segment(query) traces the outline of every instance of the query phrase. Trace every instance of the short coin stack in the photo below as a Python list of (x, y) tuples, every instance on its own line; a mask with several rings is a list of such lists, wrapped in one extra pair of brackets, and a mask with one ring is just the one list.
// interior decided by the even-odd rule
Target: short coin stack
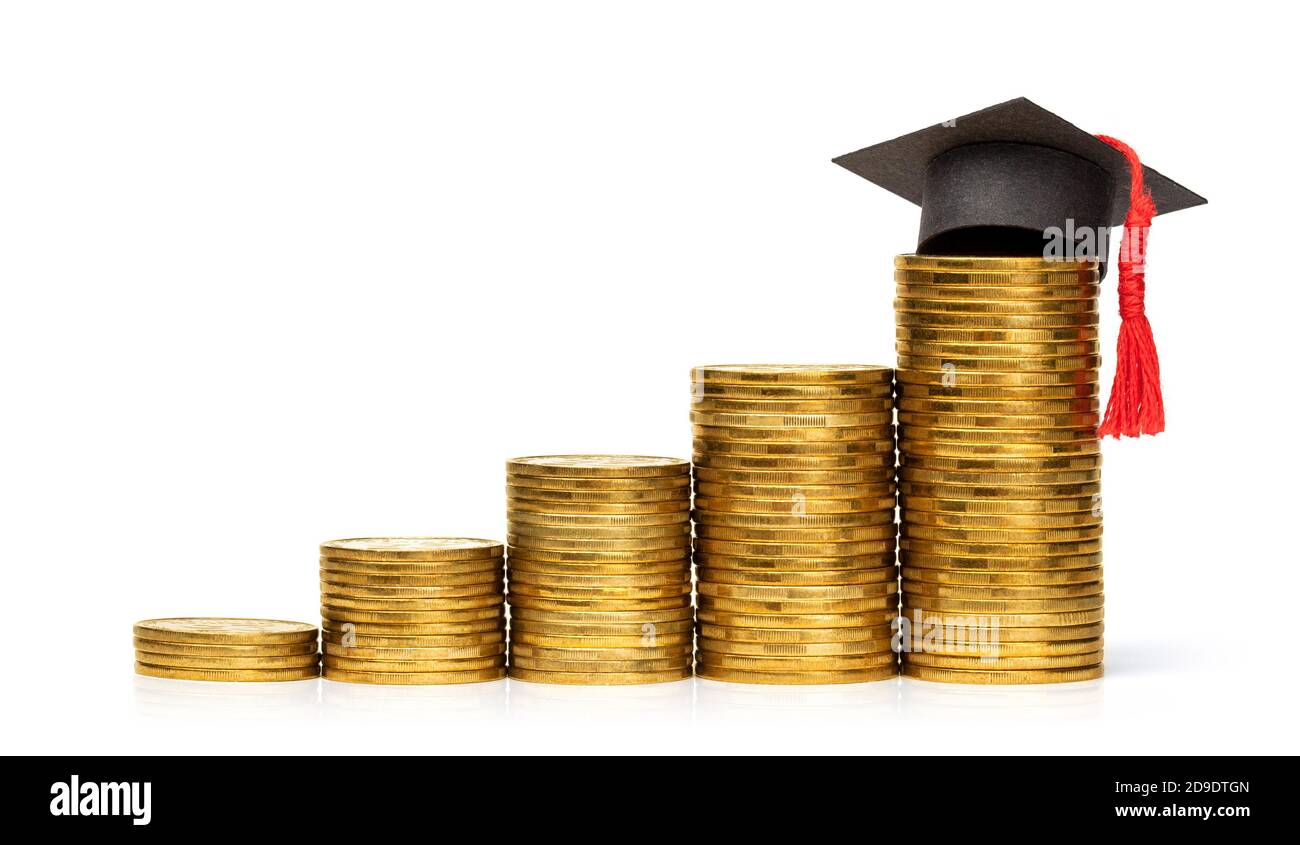
[(319, 658), (317, 648), (317, 628), (305, 623), (261, 619), (200, 617), (141, 620), (133, 629), (136, 658), (135, 670), (138, 674), (169, 679), (211, 681), (285, 681), (315, 678), (319, 675)]
[(407, 685), (472, 683), (505, 677), (506, 628), (503, 577), (503, 544), (489, 540), (442, 537), (344, 539), (321, 544), (321, 609), (324, 632), (324, 677), (329, 680), (357, 683)]
[(904, 614), (912, 633), (903, 651), (904, 675), (932, 681), (992, 684), (1051, 683), (1091, 679), (1101, 676), (1103, 615), (1098, 414), (1097, 265), (1090, 262), (1067, 263), (1028, 258), (958, 258), (903, 256), (896, 259), (902, 586)]
[(897, 592), (892, 369), (865, 365), (722, 365), (693, 369), (692, 410), (695, 488), (695, 559), (698, 580), (697, 675), (714, 680), (774, 684), (829, 684), (877, 680), (897, 675), (897, 658), (891, 647), (891, 624), (897, 614)]
[(692, 644), (689, 502), (689, 463), (673, 458), (614, 455), (563, 455), (516, 458), (507, 462), (509, 596), (511, 620), (510, 676), (525, 681), (562, 684), (638, 684), (679, 680), (691, 676)]

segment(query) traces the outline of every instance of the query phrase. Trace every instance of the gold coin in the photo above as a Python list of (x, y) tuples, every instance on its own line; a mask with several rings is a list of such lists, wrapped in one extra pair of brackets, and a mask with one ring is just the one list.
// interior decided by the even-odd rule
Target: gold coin
[(466, 611), (475, 609), (499, 607), (504, 600), (503, 594), (498, 591), (491, 594), (450, 598), (405, 599), (374, 597), (352, 598), (323, 593), (321, 597), (322, 603), (334, 610), (346, 613), (352, 610), (396, 612)]
[(879, 428), (890, 425), (893, 421), (892, 403), (889, 409), (871, 413), (849, 414), (762, 414), (710, 413), (692, 409), (689, 417), (695, 426), (703, 426), (767, 430), (839, 428), (853, 428), (862, 429)]
[(896, 326), (896, 340), (949, 344), (1044, 344), (1095, 341), (1099, 339), (1099, 332), (1096, 326), (1085, 326), (1038, 329), (959, 329), (927, 328), (911, 326)]
[(245, 645), (266, 645), (296, 643), (316, 640), (317, 627), (305, 623), (266, 619), (203, 617), (145, 619), (132, 627), (134, 636), (150, 640), (184, 643)]
[(787, 513), (771, 514), (731, 513), (701, 509), (694, 512), (697, 525), (716, 526), (735, 528), (784, 528), (788, 529), (805, 528), (856, 528), (892, 524), (894, 520), (893, 506), (872, 511), (823, 514), (812, 513), (796, 514)]
[(997, 528), (956, 528), (927, 526), (905, 522), (900, 527), (900, 537), (914, 539), (949, 542), (993, 543), (1060, 543), (1100, 539), (1104, 529), (1100, 524), (1080, 527), (1035, 529)]
[(608, 490), (545, 489), (536, 487), (524, 487), (511, 483), (507, 483), (507, 495), (511, 498), (520, 498), (536, 502), (614, 504), (628, 504), (681, 501), (688, 495), (686, 486), (668, 489)]
[(801, 571), (788, 572), (723, 569), (701, 566), (698, 571), (699, 584), (762, 586), (830, 586), (877, 585), (894, 582), (898, 571), (892, 566), (884, 566), (873, 569), (851, 570)]
[(665, 610), (669, 609), (690, 608), (691, 596), (687, 594), (671, 598), (649, 599), (558, 599), (534, 597), (511, 592), (508, 599), (513, 612), (524, 609), (545, 610), (561, 612), (621, 612)]
[(352, 671), (326, 666), (322, 673), (325, 680), (349, 683), (376, 685), (435, 685), (477, 683), (502, 679), (506, 677), (506, 667), (495, 667), (479, 670), (436, 672), (384, 672)]
[(951, 387), (942, 383), (912, 384), (901, 385), (899, 400), (910, 399), (974, 402), (980, 401), (1021, 402), (1065, 401), (1077, 399), (1099, 399), (1100, 385), (1097, 381), (1058, 385), (1019, 385), (982, 385), (958, 384), (959, 376), (954, 370), (950, 376)]
[(819, 628), (851, 628), (858, 629), (887, 624), (899, 614), (894, 609), (854, 613), (802, 614), (764, 614), (718, 611), (701, 608), (697, 614), (698, 623), (711, 625), (750, 628), (789, 628), (796, 629)]
[(693, 634), (688, 632), (679, 634), (639, 634), (632, 636), (607, 636), (603, 635), (573, 636), (539, 634), (526, 631), (513, 631), (511, 637), (512, 646), (527, 645), (546, 648), (569, 649), (628, 649), (681, 647), (689, 650), (694, 640)]
[(508, 675), (513, 679), (526, 682), (565, 685), (628, 685), (670, 682), (690, 678), (693, 672), (689, 666), (667, 671), (638, 673), (588, 672), (557, 672), (530, 670), (512, 666)]
[(499, 615), (493, 618), (450, 621), (403, 623), (348, 619), (334, 620), (327, 617), (322, 621), (323, 637), (326, 641), (335, 641), (334, 637), (347, 636), (354, 637), (358, 645), (365, 645), (371, 640), (409, 637), (428, 638), (448, 636), (483, 635), (500, 634), (505, 628), (505, 617)]
[(826, 558), (884, 554), (894, 549), (894, 538), (882, 541), (829, 543), (766, 543), (696, 539), (696, 551), (707, 554), (783, 558)]
[(891, 649), (881, 653), (852, 655), (812, 656), (798, 656), (782, 657), (737, 655), (714, 651), (700, 651), (696, 660), (700, 666), (712, 669), (725, 669), (756, 672), (789, 672), (862, 671), (886, 667), (896, 667), (899, 658)]
[(1100, 525), (1102, 518), (1089, 512), (1048, 515), (984, 515), (937, 513), (914, 510), (903, 510), (904, 521), (911, 524), (941, 527), (964, 527), (986, 529), (1041, 529), (1064, 528), (1093, 525)]
[(933, 300), (1030, 301), (1051, 301), (1096, 300), (1101, 288), (1096, 284), (1074, 285), (1054, 285), (1032, 284), (1019, 286), (1001, 285), (981, 285), (978, 280), (973, 280), (968, 284), (946, 284), (933, 285), (907, 280), (897, 280), (896, 295), (901, 299), (926, 301)]
[(518, 536), (546, 538), (559, 538), (583, 540), (608, 539), (633, 540), (649, 538), (674, 538), (687, 537), (691, 534), (688, 522), (684, 520), (676, 523), (663, 525), (621, 526), (604, 527), (535, 525), (530, 523), (522, 523), (511, 519), (508, 528), (509, 532)]
[(505, 654), (506, 646), (504, 639), (499, 642), (475, 645), (409, 648), (367, 647), (356, 647), (330, 643), (324, 644), (324, 652), (327, 657), (345, 657), (359, 660), (374, 661), (407, 661), (454, 660), (492, 657)]
[(384, 625), (426, 623), (478, 622), (496, 619), (503, 615), (503, 609), (499, 601), (492, 606), (468, 609), (425, 611), (380, 611), (356, 608), (336, 607), (322, 603), (321, 610), (322, 617), (332, 622), (360, 624), (366, 622)]
[(1024, 569), (1034, 568), (1033, 561), (1045, 558), (1064, 557), (1074, 558), (1081, 555), (1087, 555), (1101, 551), (1101, 540), (1085, 540), (1070, 542), (1050, 543), (1046, 542), (1030, 544), (1020, 543), (989, 543), (933, 541), (902, 537), (898, 546), (904, 551), (935, 555), (964, 556), (972, 558), (1018, 558), (1024, 561)]
[(1098, 262), (1090, 260), (1064, 261), (1053, 258), (1023, 257), (980, 257), (901, 254), (894, 259), (895, 272), (940, 271), (966, 279), (973, 274), (1030, 273), (1037, 278), (1047, 279), (1059, 275), (1070, 275), (1083, 279), (1086, 275), (1094, 279), (1098, 274)]
[(696, 513), (725, 514), (759, 514), (789, 516), (802, 515), (808, 516), (870, 514), (886, 511), (892, 514), (895, 506), (895, 496), (891, 493), (868, 498), (824, 499), (810, 498), (800, 494), (783, 499), (742, 499), (702, 496), (695, 497)]
[(889, 641), (895, 636), (893, 626), (887, 622), (872, 626), (855, 626), (831, 628), (761, 628), (724, 626), (703, 623), (699, 625), (699, 637), (701, 642), (710, 641), (732, 644), (788, 645), (835, 644), (855, 645), (870, 641)]
[(1006, 628), (1044, 628), (1066, 626), (1091, 625), (1103, 621), (1104, 614), (1101, 608), (1087, 610), (1013, 614), (966, 611), (938, 611), (904, 605), (902, 616), (910, 617), (915, 613), (921, 614), (922, 618), (931, 624), (948, 625), (956, 624), (955, 620), (975, 618), (989, 620), (990, 626), (995, 620), (1000, 630)]
[(902, 673), (906, 677), (935, 682), (981, 684), (989, 685), (998, 684), (1020, 685), (1075, 682), (1102, 678), (1103, 672), (1101, 665), (1087, 668), (1053, 669), (1015, 671), (1008, 670), (990, 671), (961, 670), (911, 665), (905, 665)]
[(892, 481), (894, 467), (890, 466), (872, 470), (789, 471), (716, 469), (696, 467), (695, 476), (697, 481), (739, 484), (766, 485), (880, 484)]
[[(1069, 313), (1026, 314), (1004, 313), (943, 313), (914, 310), (898, 310), (896, 305), (895, 321), (897, 326), (912, 326), (928, 328), (952, 328), (968, 330), (990, 329), (1003, 330), (1043, 329), (1075, 327), (1093, 327), (1098, 325), (1098, 315), (1096, 311)], [(896, 383), (900, 380), (896, 371), (895, 375)]]
[(189, 654), (179, 655), (153, 652), (136, 649), (136, 660), (151, 666), (181, 669), (258, 670), (305, 669), (316, 665), (319, 659), (315, 651), (309, 654), (285, 656), (201, 656)]
[(743, 470), (769, 472), (822, 472), (889, 469), (895, 466), (895, 457), (892, 450), (872, 453), (833, 455), (776, 456), (721, 455), (705, 453), (695, 454), (694, 459), (697, 470), (703, 468), (719, 470)]
[(931, 299), (897, 296), (894, 300), (895, 314), (914, 313), (952, 315), (1001, 316), (1007, 315), (1024, 316), (1043, 316), (1097, 314), (1098, 304), (1095, 298), (1079, 300), (969, 300)]
[(691, 382), (711, 384), (881, 384), (892, 381), (892, 368), (874, 365), (842, 364), (751, 364), (747, 365), (711, 365), (691, 368)]
[(874, 398), (823, 399), (819, 400), (775, 400), (731, 399), (712, 397), (692, 397), (691, 413), (719, 414), (764, 415), (880, 414), (892, 411), (893, 403), (891, 395)]
[(672, 476), (648, 478), (587, 478), (545, 477), (508, 474), (507, 480), (512, 487), (521, 490), (618, 492), (635, 491), (667, 491), (687, 486), (689, 482), (689, 472), (683, 472)]
[(729, 484), (702, 481), (695, 484), (695, 491), (698, 496), (723, 498), (798, 501), (802, 499), (878, 499), (891, 495), (895, 490), (892, 482), (869, 484), (787, 485), (757, 485)]
[(481, 575), (485, 573), (498, 573), (503, 569), (504, 554), (494, 557), (463, 561), (425, 562), (413, 561), (362, 561), (358, 562), (334, 560), (322, 556), (320, 563), (322, 573), (362, 576), (409, 577), (432, 577)]
[(330, 541), (320, 544), (321, 556), (334, 560), (373, 561), (439, 561), (468, 560), (499, 557), (503, 553), (502, 544), (495, 541), (471, 538), (431, 537), (388, 537), (384, 538), (355, 538)]
[(485, 670), (506, 665), (506, 657), (503, 653), (495, 656), (476, 658), (413, 661), (369, 660), (327, 655), (323, 658), (323, 665), (328, 669), (340, 669), (348, 671), (375, 672), (403, 672), (426, 673)]
[(689, 522), (689, 514), (681, 511), (664, 513), (632, 514), (561, 514), (541, 513), (511, 509), (509, 516), (511, 524), (515, 526), (531, 525), (537, 528), (556, 527), (602, 529), (612, 528), (635, 529), (646, 527), (665, 528), (682, 525)]
[(500, 595), (503, 591), (503, 582), (499, 580), (478, 584), (426, 587), (386, 586), (375, 586), (339, 583), (322, 579), (320, 585), (322, 594), (342, 598), (371, 598), (385, 600), (402, 600), (476, 597), (490, 595)]
[(676, 458), (632, 455), (552, 455), (515, 458), (507, 461), (507, 471), (515, 474), (548, 477), (648, 478), (670, 476), (686, 473), (688, 469), (687, 462)]
[(1002, 587), (1019, 587), (1098, 583), (1102, 580), (1102, 566), (1095, 565), (1078, 568), (1054, 568), (1031, 571), (1018, 570), (1008, 571), (981, 569), (969, 570), (965, 569), (927, 568), (918, 564), (902, 566), (901, 571), (903, 578), (912, 583), (921, 582), (950, 585)]
[(767, 543), (813, 542), (843, 543), (893, 539), (898, 531), (893, 521), (885, 524), (870, 526), (844, 527), (766, 528), (732, 527), (703, 524), (696, 524), (697, 539)]
[(1100, 454), (1100, 441), (1096, 439), (1066, 442), (1033, 444), (995, 443), (928, 442), (912, 440), (902, 444), (901, 454), (906, 458), (913, 456), (945, 457), (1032, 458), (1095, 455)]
[(690, 618), (671, 622), (647, 622), (608, 624), (575, 624), (512, 619), (510, 636), (513, 643), (519, 635), (591, 639), (608, 638), (636, 638), (640, 644), (652, 644), (667, 638), (690, 636), (694, 623)]
[[(786, 643), (730, 641), (700, 637), (698, 647), (700, 653), (713, 653), (764, 658), (808, 658), (892, 653), (892, 639), (888, 636), (883, 638), (825, 643)], [(707, 656), (699, 659), (707, 663)]]
[(900, 411), (912, 414), (925, 414), (980, 418), (1010, 416), (1059, 416), (1077, 414), (1094, 414), (1100, 410), (1097, 396), (1071, 399), (1002, 401), (916, 398), (899, 398)]
[(699, 677), (709, 680), (738, 683), (784, 685), (819, 685), (861, 683), (895, 678), (898, 674), (898, 667), (893, 665), (864, 670), (819, 671), (797, 672), (762, 672), (730, 669), (700, 665), (695, 672)]
[(1101, 500), (1099, 495), (1057, 499), (1001, 500), (981, 500), (938, 498), (915, 496), (900, 497), (900, 507), (905, 511), (965, 514), (1008, 515), (1035, 515), (1089, 513), (1101, 514)]
[(981, 416), (962, 414), (936, 414), (911, 411), (899, 411), (899, 425), (908, 427), (974, 429), (1085, 429), (1087, 434), (1094, 436), (1101, 417), (1096, 412), (1076, 413), (1055, 415), (1049, 414), (1017, 415), (993, 415)]
[(500, 581), (503, 567), (463, 574), (417, 575), (389, 575), (369, 573), (352, 573), (322, 568), (321, 580), (339, 588), (422, 589), (464, 587), (489, 588)]
[(932, 654), (926, 652), (904, 653), (903, 664), (912, 666), (984, 671), (1060, 669), (1098, 666), (1102, 661), (1102, 651), (1095, 651), (1091, 653), (1032, 657), (994, 657), (978, 655), (954, 655)]
[(960, 499), (1007, 499), (1014, 500), (1067, 498), (1076, 499), (1100, 494), (1100, 482), (1087, 482), (1060, 484), (1018, 485), (961, 485), (950, 483), (920, 483), (904, 481), (898, 485), (902, 495), (909, 497)]
[(511, 606), (511, 623), (531, 621), (553, 624), (560, 621), (568, 625), (630, 625), (639, 627), (649, 624), (657, 625), (660, 631), (667, 631), (661, 623), (688, 622), (692, 619), (691, 607), (654, 609), (642, 609), (619, 611), (593, 611), (559, 612), (553, 610)]
[(325, 632), (322, 637), (324, 650), (341, 648), (382, 651), (392, 650), (397, 652), (482, 647), (504, 647), (506, 640), (505, 626), (501, 625), (497, 629), (476, 633), (457, 633), (441, 635), (434, 634), (421, 636), (412, 635), (400, 636), (380, 636), (350, 633)]
[(628, 553), (634, 553), (639, 551), (689, 549), (690, 539), (689, 534), (680, 534), (674, 537), (646, 537), (635, 539), (582, 539), (547, 537), (515, 534), (506, 535), (512, 552), (553, 551), (603, 552), (610, 551)]
[(1032, 473), (959, 472), (946, 470), (931, 470), (908, 467), (900, 467), (899, 472), (899, 482), (964, 487), (1022, 487), (1026, 488), (1047, 487), (1059, 487), (1067, 485), (1099, 482), (1101, 474), (1100, 468)]
[(689, 558), (685, 556), (675, 561), (636, 563), (566, 563), (547, 561), (535, 561), (521, 557), (512, 557), (510, 571), (512, 576), (522, 573), (531, 573), (561, 576), (643, 576), (659, 578), (670, 578), (682, 573), (689, 573)]
[(981, 642), (959, 638), (949, 639), (937, 635), (927, 640), (919, 635), (912, 638), (903, 638), (902, 647), (906, 651), (963, 658), (967, 660), (977, 660), (982, 657), (995, 658), (1034, 658), (1079, 655), (1102, 651), (1104, 641), (1100, 636), (1083, 639), (1036, 642)]
[(242, 682), (277, 682), (309, 679), (319, 677), (320, 671), (316, 665), (289, 669), (192, 669), (153, 665), (136, 661), (135, 666), (135, 673), (146, 676), (179, 680)]
[(515, 565), (517, 560), (524, 559), (534, 562), (624, 564), (642, 563), (640, 564), (675, 562), (683, 561), (689, 557), (688, 551), (677, 548), (669, 549), (645, 549), (633, 551), (588, 551), (566, 550), (512, 549), (510, 556), (511, 567)]
[(507, 499), (508, 512), (513, 516), (524, 513), (594, 516), (621, 516), (684, 513), (689, 510), (689, 495), (684, 495), (670, 500), (633, 503), (587, 502), (569, 502), (547, 501), (512, 496)]
[(512, 595), (521, 597), (548, 598), (560, 600), (620, 600), (662, 599), (691, 594), (691, 583), (687, 580), (664, 586), (599, 586), (589, 583), (585, 586), (560, 586), (531, 584), (512, 580), (511, 585)]
[(210, 657), (220, 656), (253, 658), (264, 657), (285, 657), (299, 655), (315, 654), (317, 650), (316, 639), (295, 643), (264, 645), (234, 645), (189, 643), (154, 640), (137, 636), (133, 638), (133, 645), (137, 650), (170, 655), (192, 655)]
[(697, 600), (697, 607), (701, 610), (740, 614), (805, 615), (868, 613), (896, 610), (898, 603), (897, 595), (892, 595), (874, 598), (799, 601), (731, 599), (700, 595)]
[(731, 442), (772, 442), (792, 444), (811, 443), (838, 443), (864, 441), (886, 444), (892, 442), (894, 431), (892, 424), (887, 423), (871, 426), (807, 427), (768, 428), (725, 426), (709, 426), (693, 423), (691, 427), (693, 437), (699, 440)]
[(693, 651), (689, 644), (617, 648), (549, 647), (534, 646), (524, 643), (511, 643), (511, 659), (518, 657), (528, 660), (579, 662), (592, 661), (618, 661), (671, 660), (676, 665), (680, 665), (683, 657), (689, 660)]
[(1078, 368), (1051, 372), (1039, 371), (1021, 371), (1001, 372), (967, 366), (963, 368), (957, 361), (938, 361), (933, 369), (917, 367), (899, 370), (900, 395), (914, 395), (908, 389), (909, 385), (940, 386), (960, 393), (950, 394), (974, 398), (977, 394), (967, 389), (986, 387), (1007, 388), (994, 394), (999, 399), (1021, 398), (1011, 394), (1009, 389), (1053, 387), (1057, 388), (1084, 385), (1090, 390), (1099, 383), (1096, 368)]
[(811, 442), (771, 442), (705, 439), (696, 436), (693, 442), (693, 449), (697, 459), (702, 455), (722, 455), (768, 457), (812, 457), (852, 455), (856, 454), (869, 455), (893, 454), (895, 448), (891, 436), (878, 439)]
[[(1100, 355), (1088, 355), (1068, 357), (1010, 358), (941, 356), (900, 354), (898, 358), (900, 370), (911, 372), (935, 371), (954, 376), (957, 384), (962, 384), (972, 376), (993, 375), (1027, 375), (1038, 376), (1044, 374), (1060, 375), (1065, 373), (1076, 375), (1085, 372), (1094, 379), (1095, 371), (1101, 364)], [(974, 383), (989, 383), (983, 380)]]
[(689, 568), (685, 567), (671, 572), (645, 575), (601, 574), (580, 575), (541, 573), (526, 571), (511, 572), (511, 586), (528, 585), (583, 589), (596, 588), (641, 588), (648, 587), (661, 588), (674, 587), (684, 583), (690, 585), (690, 573)]
[(888, 547), (873, 554), (838, 557), (819, 557), (718, 554), (698, 549), (694, 560), (699, 567), (723, 570), (747, 571), (794, 572), (856, 571), (875, 571), (882, 567), (893, 566), (895, 555), (891, 544), (882, 544)]
[(1027, 359), (1060, 358), (1087, 356), (1099, 356), (1101, 352), (1098, 341), (1086, 341), (1040, 344), (945, 344), (897, 339), (895, 346), (899, 356), (912, 356), (935, 357), (946, 361), (955, 358), (969, 358), (978, 360), (987, 358), (1004, 359), (1021, 356)]
[(1101, 609), (1104, 604), (1104, 595), (1099, 593), (1093, 595), (1058, 598), (1034, 599), (982, 599), (946, 598), (910, 592), (903, 597), (908, 607), (926, 612), (962, 614), (987, 614), (991, 615), (1010, 614), (1057, 613)]
[(737, 401), (804, 401), (861, 399), (866, 400), (892, 397), (893, 385), (889, 382), (874, 384), (800, 384), (720, 384), (695, 381), (691, 386), (691, 402), (701, 402), (716, 398)]
[(910, 469), (966, 473), (979, 472), (1044, 473), (1098, 469), (1102, 464), (1101, 454), (1036, 458), (994, 457), (985, 458), (969, 457), (944, 457), (903, 454), (901, 464)]
[(893, 580), (880, 582), (860, 585), (804, 586), (738, 585), (712, 583), (701, 581), (698, 586), (700, 597), (719, 597), (765, 601), (776, 600), (809, 601), (890, 597), (898, 592), (898, 584)]
[(959, 599), (1022, 600), (1054, 599), (1098, 595), (1103, 593), (1103, 581), (1098, 581), (1032, 586), (951, 585), (905, 579), (901, 589), (906, 595)]
[(669, 672), (691, 667), (690, 654), (664, 659), (615, 660), (552, 660), (521, 656), (511, 653), (511, 669), (547, 672), (576, 673), (594, 672), (638, 674), (643, 673)]
[(937, 642), (942, 641), (960, 646), (1055, 643), (1097, 638), (1104, 634), (1104, 626), (1101, 622), (1045, 626), (1011, 627), (1000, 623), (996, 629), (986, 621), (993, 617), (967, 616), (938, 617), (932, 614), (923, 615), (917, 612), (898, 619), (900, 642), (919, 637), (924, 641)]

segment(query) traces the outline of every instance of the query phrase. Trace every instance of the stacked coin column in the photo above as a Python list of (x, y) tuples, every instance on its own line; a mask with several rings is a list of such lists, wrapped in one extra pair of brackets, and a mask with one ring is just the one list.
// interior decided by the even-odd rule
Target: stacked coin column
[(679, 680), (692, 676), (692, 627), (688, 463), (681, 459), (614, 455), (565, 455), (520, 458), (508, 461), (508, 567), (511, 626), (510, 677), (525, 681), (561, 684), (639, 684)]
[(891, 623), (897, 615), (897, 594), (892, 369), (861, 365), (727, 365), (695, 368), (692, 373), (695, 551), (698, 581), (697, 674), (708, 679), (763, 684), (823, 684), (867, 681), (897, 676), (897, 658), (891, 647)]
[(469, 538), (413, 537), (348, 539), (323, 543), (320, 548), (321, 610), (323, 621), (324, 677), (329, 680), (384, 685), (454, 684), (494, 680), (505, 677), (506, 628), (503, 578), (504, 546), (498, 542)]
[(143, 620), (133, 627), (137, 674), (179, 680), (263, 682), (309, 679), (320, 675), (316, 627), (305, 623), (263, 619), (198, 617)]
[(1050, 683), (1090, 679), (1101, 676), (1103, 617), (1098, 413), (1097, 266), (1093, 263), (1061, 263), (1036, 259), (903, 256), (896, 258), (902, 587), (904, 616), (911, 628), (902, 658), (904, 675), (934, 681), (992, 684)]

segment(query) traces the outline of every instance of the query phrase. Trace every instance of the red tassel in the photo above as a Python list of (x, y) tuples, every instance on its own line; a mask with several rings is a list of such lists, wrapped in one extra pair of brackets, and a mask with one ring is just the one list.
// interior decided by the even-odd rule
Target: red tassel
[(1145, 186), (1141, 162), (1133, 149), (1115, 138), (1098, 134), (1097, 137), (1123, 154), (1128, 162), (1131, 174), (1130, 207), (1125, 220), (1119, 258), (1118, 294), (1122, 322), (1118, 333), (1116, 371), (1104, 418), (1098, 430), (1099, 437), (1152, 435), (1163, 431), (1165, 422), (1158, 356), (1150, 324), (1145, 314), (1145, 255), (1150, 223), (1157, 212), (1152, 196)]

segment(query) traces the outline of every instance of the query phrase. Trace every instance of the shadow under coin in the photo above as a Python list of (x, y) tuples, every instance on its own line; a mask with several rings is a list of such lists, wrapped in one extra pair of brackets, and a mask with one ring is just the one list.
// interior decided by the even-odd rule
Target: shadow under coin
[(137, 715), (148, 718), (241, 720), (313, 719), (318, 701), (319, 683), (317, 679), (277, 682), (216, 682), (166, 679), (135, 675), (133, 679), (134, 704)]
[(1104, 679), (1071, 683), (1007, 686), (941, 683), (905, 678), (901, 682), (901, 713), (905, 719), (922, 721), (932, 719), (967, 719), (985, 721), (992, 719), (1015, 720), (1038, 719), (1093, 719), (1102, 716), (1104, 701)]
[(417, 721), (427, 719), (441, 719), (453, 714), (462, 720), (499, 719), (507, 713), (507, 689), (504, 679), (476, 683), (432, 685), (379, 685), (359, 684), (321, 680), (321, 711), (324, 718), (343, 720)]
[(637, 717), (689, 721), (694, 707), (694, 691), (691, 679), (662, 683), (627, 685), (571, 685), (534, 683), (509, 679), (510, 712), (512, 717), (542, 717), (557, 715), (569, 718)]
[(744, 684), (698, 679), (696, 712), (702, 721), (725, 721), (755, 717), (769, 719), (774, 716), (801, 719), (809, 717), (839, 719), (860, 719), (864, 716), (883, 716), (895, 713), (898, 706), (898, 678), (863, 683), (815, 686)]

